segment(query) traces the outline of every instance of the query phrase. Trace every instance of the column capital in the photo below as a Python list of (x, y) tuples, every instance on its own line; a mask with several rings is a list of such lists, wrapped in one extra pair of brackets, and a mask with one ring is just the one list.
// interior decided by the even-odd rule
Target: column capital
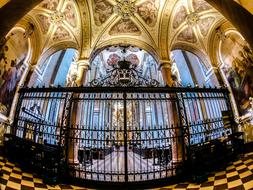
[(34, 71), (36, 69), (37, 65), (35, 64), (29, 64), (28, 67), (30, 71)]
[(80, 59), (76, 61), (76, 63), (78, 67), (78, 68), (82, 68), (83, 69), (88, 70), (90, 66), (89, 59)]
[(162, 69), (170, 69), (174, 61), (172, 60), (160, 60), (159, 67), (157, 68)]

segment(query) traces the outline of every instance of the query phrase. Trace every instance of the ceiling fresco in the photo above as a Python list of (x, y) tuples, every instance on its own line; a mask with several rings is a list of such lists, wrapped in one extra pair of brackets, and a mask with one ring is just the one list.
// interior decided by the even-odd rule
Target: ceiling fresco
[[(214, 26), (224, 18), (214, 9), (203, 0), (94, 0), (90, 1), (80, 0), (44, 0), (41, 4), (31, 11), (28, 15), (32, 18), (40, 34), (42, 52), (62, 42), (66, 44), (70, 43), (77, 44), (73, 47), (78, 49), (81, 57), (90, 57), (93, 50), (110, 45), (110, 41), (115, 41), (111, 45), (116, 43), (121, 44), (128, 43), (151, 51), (158, 56), (164, 52), (168, 52), (173, 48), (174, 44), (181, 44), (181, 46), (191, 46), (200, 49), (205, 52), (207, 49), (207, 41)], [(169, 53), (164, 53), (163, 59), (169, 58)]]
[(113, 13), (113, 5), (111, 4), (106, 0), (94, 0), (93, 7), (94, 15), (93, 13), (95, 23), (98, 27), (99, 26), (106, 22), (108, 19)]
[(80, 46), (80, 42), (82, 37), (81, 32), (80, 21), (81, 19), (79, 15), (79, 9), (75, 1), (71, 0), (45, 0), (28, 14), (34, 18), (35, 25), (39, 27), (38, 29), (41, 34), (41, 42), (45, 52), (46, 48), (50, 48), (55, 45), (64, 41), (71, 41), (77, 44), (77, 46)]
[(178, 36), (176, 40), (189, 43), (201, 43), (198, 45), (202, 45), (201, 49), (205, 49), (205, 39), (204, 39), (208, 34), (209, 31), (211, 31), (213, 25), (222, 19), (222, 16), (208, 4), (203, 0), (179, 0), (176, 6), (176, 10), (173, 16), (173, 29), (178, 31), (176, 31), (176, 32)]
[(111, 35), (128, 34), (128, 33), (138, 35), (142, 34), (141, 33), (140, 31), (134, 22), (129, 19), (127, 20), (121, 20), (112, 27), (109, 33)]

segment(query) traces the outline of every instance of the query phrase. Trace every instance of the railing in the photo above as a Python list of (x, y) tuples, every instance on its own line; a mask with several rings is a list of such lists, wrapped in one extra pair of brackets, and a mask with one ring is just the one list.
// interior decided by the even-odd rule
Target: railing
[(12, 131), (14, 136), (39, 144), (59, 146), (63, 151), (62, 158), (58, 160), (57, 167), (64, 168), (65, 174), (70, 177), (86, 180), (112, 182), (135, 182), (159, 179), (165, 179), (182, 174), (184, 162), (192, 158), (186, 157), (192, 147), (201, 146), (206, 142), (233, 134), (233, 115), (229, 99), (229, 92), (225, 89), (178, 88), (156, 87), (123, 88), (111, 87), (82, 87), (80, 88), (47, 88), (21, 89)]

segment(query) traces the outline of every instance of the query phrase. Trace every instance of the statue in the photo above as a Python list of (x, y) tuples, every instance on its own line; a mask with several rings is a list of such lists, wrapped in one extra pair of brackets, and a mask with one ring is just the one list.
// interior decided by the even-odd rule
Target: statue
[(175, 60), (173, 60), (173, 63), (171, 68), (172, 78), (174, 82), (174, 85), (177, 86), (182, 86), (182, 82), (178, 68), (176, 64)]
[(70, 76), (68, 77), (67, 78), (66, 86), (69, 87), (77, 87), (77, 82), (76, 84), (77, 77), (77, 73), (75, 72), (68, 75)]

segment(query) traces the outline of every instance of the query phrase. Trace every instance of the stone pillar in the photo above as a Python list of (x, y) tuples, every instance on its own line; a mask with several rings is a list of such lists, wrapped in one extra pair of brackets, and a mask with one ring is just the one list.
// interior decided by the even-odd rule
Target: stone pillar
[(253, 47), (253, 24), (252, 19), (253, 21), (253, 15), (250, 13), (240, 5), (234, 1), (232, 0), (204, 0), (207, 2), (215, 8), (227, 19), (233, 24), (236, 29), (240, 32), (251, 47), (252, 49)]
[(35, 65), (29, 65), (29, 68), (27, 69), (29, 69), (26, 77), (24, 82), (24, 86), (27, 87), (28, 87), (29, 84), (33, 73), (35, 68)]
[[(75, 136), (76, 130), (73, 129), (77, 127), (81, 124), (78, 122), (80, 121), (80, 117), (82, 106), (82, 102), (80, 105), (80, 103), (76, 101), (72, 103), (71, 122), (71, 127), (72, 129), (70, 135), (75, 138), (76, 138), (76, 134)], [(78, 87), (82, 86), (85, 82), (87, 72), (89, 67), (89, 63), (87, 59), (77, 60), (78, 70), (78, 74), (75, 83), (77, 86)], [(69, 142), (69, 162), (74, 164), (78, 163), (78, 142), (74, 140), (70, 141)], [(79, 94), (73, 94), (74, 99), (75, 98), (78, 98)]]
[(79, 60), (77, 63), (78, 67), (78, 76), (76, 81), (77, 85), (77, 86), (81, 86), (85, 84), (86, 80), (85, 82), (86, 78), (87, 72), (89, 68), (89, 60), (87, 59), (81, 59), (83, 60)]
[(222, 76), (220, 72), (220, 68), (214, 67), (213, 66), (214, 73), (218, 81), (220, 86), (224, 86), (225, 84), (222, 78)]
[[(172, 114), (170, 116), (168, 119), (173, 123), (173, 127), (172, 130), (174, 138), (172, 140), (172, 162), (176, 164), (179, 163), (181, 163), (183, 159), (183, 144), (182, 129), (178, 128), (179, 126), (179, 115), (177, 106), (176, 102), (171, 101), (171, 102), (168, 103), (168, 112)], [(160, 70), (161, 70), (164, 81), (165, 84), (169, 87), (170, 87), (174, 86), (174, 82), (172, 78), (171, 65), (172, 67), (173, 61), (169, 60), (164, 61), (163, 59), (160, 64)], [(175, 96), (175, 94), (172, 95)]]
[(172, 78), (172, 74), (171, 70), (172, 64), (173, 62), (170, 60), (162, 60), (160, 63), (159, 67), (161, 71), (162, 75), (165, 85), (170, 86), (168, 87), (172, 87), (174, 84), (174, 82)]

